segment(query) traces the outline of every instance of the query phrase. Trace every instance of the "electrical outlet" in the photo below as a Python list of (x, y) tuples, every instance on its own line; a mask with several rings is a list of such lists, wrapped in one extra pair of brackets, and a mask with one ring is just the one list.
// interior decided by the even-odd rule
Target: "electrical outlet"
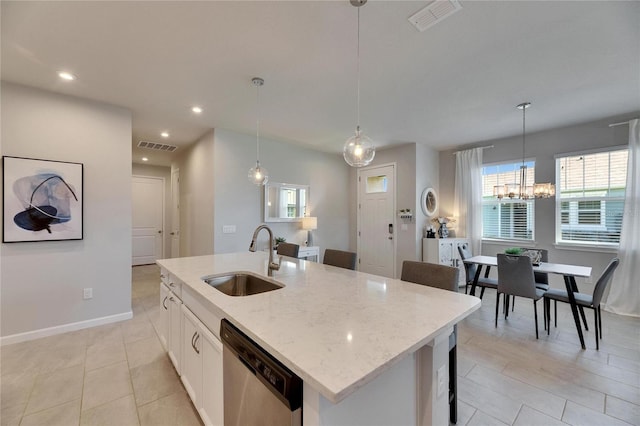
[(438, 397), (442, 396), (446, 389), (448, 388), (447, 383), (447, 379), (448, 377), (446, 369), (446, 365), (440, 367), (437, 371), (437, 395)]
[(92, 299), (93, 295), (92, 292), (92, 288), (84, 288), (83, 293), (83, 299), (85, 300)]
[(234, 225), (223, 225), (223, 234), (231, 234), (236, 232), (236, 226)]

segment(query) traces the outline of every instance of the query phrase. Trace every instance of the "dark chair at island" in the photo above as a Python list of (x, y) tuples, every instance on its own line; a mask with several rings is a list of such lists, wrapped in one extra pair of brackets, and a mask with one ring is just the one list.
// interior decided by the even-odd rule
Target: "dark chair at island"
[(290, 243), (283, 242), (278, 244), (277, 250), (277, 254), (292, 257), (297, 258), (299, 253), (299, 245), (291, 243)]
[(326, 249), (324, 253), (323, 264), (329, 265), (352, 270), (356, 269), (357, 254), (353, 252), (331, 249)]
[[(578, 307), (585, 307), (593, 309), (594, 314), (596, 349), (599, 349), (599, 341), (602, 337), (601, 313), (600, 306), (601, 300), (606, 288), (613, 276), (613, 274), (619, 263), (619, 259), (614, 257), (610, 262), (594, 286), (594, 290), (592, 295), (574, 292), (575, 301)], [(566, 289), (551, 289), (544, 293), (544, 301), (547, 314), (546, 317), (547, 330), (549, 334), (550, 322), (550, 301), (554, 300), (554, 306), (555, 326), (557, 326), (557, 301), (570, 303)]]
[[(404, 261), (401, 274), (401, 280), (423, 285), (451, 291), (458, 292), (458, 280), (459, 272), (458, 268), (443, 265), (414, 261)], [(454, 424), (457, 422), (457, 325), (454, 325), (454, 331), (449, 337), (449, 392), (450, 422)]]

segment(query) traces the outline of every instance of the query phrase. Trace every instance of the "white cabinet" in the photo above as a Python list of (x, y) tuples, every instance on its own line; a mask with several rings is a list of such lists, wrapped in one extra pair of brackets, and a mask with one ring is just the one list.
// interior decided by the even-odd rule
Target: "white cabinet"
[(468, 239), (464, 238), (423, 238), (423, 250), (422, 261), (456, 267), (460, 269), (459, 278), (459, 285), (461, 286), (465, 285), (466, 277), (464, 266), (459, 254), (458, 247), (463, 244), (468, 244)]
[[(160, 305), (161, 313), (159, 335), (161, 342), (168, 353), (170, 359), (179, 375), (181, 368), (181, 312), (182, 300), (164, 283), (160, 283)], [(173, 288), (180, 288), (175, 283)]]
[(183, 351), (182, 374), (181, 379), (192, 401), (205, 425), (222, 425), (224, 421), (223, 410), (222, 349), (222, 344), (184, 304), (182, 310), (182, 347)]

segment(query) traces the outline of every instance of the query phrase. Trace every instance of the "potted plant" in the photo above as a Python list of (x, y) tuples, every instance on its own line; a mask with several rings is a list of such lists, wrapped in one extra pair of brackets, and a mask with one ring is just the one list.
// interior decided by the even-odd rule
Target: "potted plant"
[(522, 253), (522, 249), (521, 248), (511, 247), (513, 248), (509, 248), (505, 249), (505, 254), (512, 255), (516, 256), (521, 254)]
[(284, 237), (276, 237), (274, 241), (275, 241), (274, 248), (277, 249), (279, 244), (287, 241), (286, 240)]

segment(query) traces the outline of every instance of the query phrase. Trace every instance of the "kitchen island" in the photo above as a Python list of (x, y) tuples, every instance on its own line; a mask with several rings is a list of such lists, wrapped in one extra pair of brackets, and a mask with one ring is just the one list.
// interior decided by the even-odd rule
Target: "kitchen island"
[(263, 252), (238, 253), (159, 260), (165, 283), (170, 282), (193, 313), (214, 335), (218, 335), (219, 320), (225, 318), (266, 350), (303, 380), (303, 424), (410, 424), (417, 425), (448, 424), (448, 337), (456, 323), (480, 307), (480, 300), (475, 297), (293, 258), (283, 257), (280, 270), (274, 273), (273, 279), (284, 285), (282, 289), (244, 297), (228, 296), (205, 283), (202, 277), (214, 274), (243, 271), (267, 275), (268, 254)]

